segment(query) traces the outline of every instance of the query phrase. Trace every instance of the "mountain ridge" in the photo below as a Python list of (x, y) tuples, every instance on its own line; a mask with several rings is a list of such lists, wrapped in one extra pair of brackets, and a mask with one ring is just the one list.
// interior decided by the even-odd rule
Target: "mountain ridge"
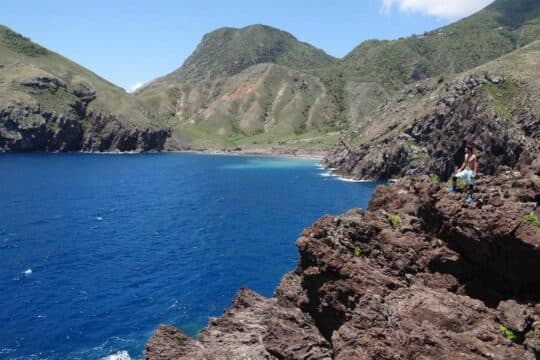
[[(237, 28), (225, 27), (209, 32), (180, 68), (147, 84), (133, 94), (129, 94), (95, 74), (3, 27), (0, 54), (0, 61), (14, 70), (19, 62), (20, 71), (5, 72), (5, 104), (22, 98), (39, 103), (41, 97), (49, 111), (74, 108), (60, 101), (54, 106), (54, 96), (34, 94), (20, 84), (26, 81), (21, 67), (28, 66), (29, 71), (63, 80), (72, 96), (82, 82), (95, 92), (95, 98), (86, 103), (85, 113), (113, 119), (117, 127), (132, 130), (165, 132), (168, 141), (158, 148), (169, 150), (196, 149), (266, 148), (273, 147), (306, 150), (326, 150), (337, 141), (340, 132), (351, 130), (361, 132), (377, 117), (377, 113), (403, 86), (430, 78), (445, 79), (508, 53), (540, 37), (540, 3), (533, 0), (498, 0), (479, 12), (450, 25), (418, 35), (396, 40), (370, 40), (362, 43), (341, 59), (334, 58), (320, 49), (299, 40), (288, 32), (260, 24)], [(39, 133), (51, 137), (53, 133), (40, 128)], [(25, 149), (53, 149), (42, 145)], [(7, 149), (5, 135), (2, 147)], [(6, 130), (11, 136), (22, 137)]]
[[(467, 70), (515, 50), (519, 47), (540, 38), (540, 4), (532, 0), (498, 0), (482, 10), (457, 22), (421, 35), (395, 40), (370, 40), (362, 43), (341, 59), (320, 55), (315, 62), (299, 61), (292, 67), (289, 62), (280, 60), (282, 37), (292, 41), (286, 48), (295, 54), (304, 52), (292, 50), (305, 45), (290, 34), (265, 25), (255, 25), (242, 28), (222, 28), (207, 34), (194, 52), (179, 69), (139, 90), (136, 94), (156, 112), (168, 116), (172, 124), (176, 124), (172, 137), (183, 132), (182, 139), (177, 142), (179, 147), (211, 148), (273, 146), (319, 148), (327, 146), (326, 135), (352, 128), (362, 128), (370, 122), (371, 115), (403, 86), (432, 77), (444, 77)], [(248, 104), (254, 99), (263, 104), (278, 101), (283, 87), (274, 87), (273, 91), (258, 89), (246, 93), (242, 101), (246, 106), (239, 106), (236, 100), (226, 101), (230, 96), (229, 92), (238, 93), (245, 83), (234, 83), (240, 73), (250, 72), (250, 67), (268, 62), (312, 75), (313, 84), (306, 87), (315, 87), (314, 83), (322, 83), (325, 95), (325, 112), (317, 115), (315, 122), (306, 115), (313, 104), (302, 87), (294, 91), (308, 109), (299, 106), (294, 114), (288, 113), (287, 117), (271, 116), (265, 106), (252, 107)], [(245, 41), (251, 31), (255, 31), (263, 39), (273, 38), (260, 47), (257, 41), (247, 41), (249, 51), (236, 54), (237, 37)], [(286, 88), (295, 88), (288, 80), (283, 79)], [(273, 126), (290, 128), (286, 134)], [(251, 88), (257, 88), (257, 80), (252, 78)], [(262, 128), (259, 123), (271, 124)], [(238, 121), (247, 117), (250, 121)]]

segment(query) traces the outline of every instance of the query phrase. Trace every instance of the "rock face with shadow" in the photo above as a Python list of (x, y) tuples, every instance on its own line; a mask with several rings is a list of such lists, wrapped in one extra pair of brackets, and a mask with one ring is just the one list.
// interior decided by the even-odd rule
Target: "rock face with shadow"
[(0, 152), (6, 151), (139, 151), (162, 150), (169, 134), (169, 130), (131, 125), (127, 122), (122, 122), (115, 114), (104, 114), (90, 110), (89, 106), (96, 98), (96, 91), (87, 85), (83, 84), (76, 86), (69, 85), (57, 77), (49, 76), (36, 76), (21, 80), (15, 87), (33, 96), (25, 100), (14, 101), (5, 106), (0, 106)]
[(239, 291), (232, 304), (221, 317), (211, 320), (196, 339), (188, 338), (175, 328), (161, 325), (146, 345), (145, 355), (148, 360), (182, 359), (423, 359), (540, 359), (540, 229), (531, 219), (540, 214), (537, 204), (540, 194), (540, 165), (534, 164), (519, 171), (499, 168), (499, 175), (481, 177), (475, 191), (473, 204), (466, 204), (464, 193), (447, 193), (446, 184), (435, 182), (426, 176), (399, 180), (396, 184), (377, 187), (367, 211), (356, 209), (339, 216), (325, 216), (303, 231), (297, 242), (299, 257), (297, 268), (283, 277), (272, 298), (268, 299), (244, 289)]
[[(418, 83), (413, 95), (410, 89), (402, 95), (410, 102), (419, 97), (425, 102), (416, 108), (399, 98), (366, 128), (365, 133), (378, 132), (378, 135), (367, 138), (359, 145), (353, 145), (344, 137), (326, 156), (322, 164), (343, 176), (360, 179), (385, 179), (434, 173), (445, 179), (450, 177), (456, 165), (461, 165), (465, 144), (473, 145), (480, 159), (480, 170), (487, 174), (495, 174), (498, 166), (507, 166), (518, 169), (531, 163), (540, 150), (540, 120), (537, 109), (531, 110), (523, 105), (521, 92), (526, 88), (520, 81), (482, 74), (462, 75), (453, 82), (435, 89), (428, 89)], [(408, 99), (407, 93), (414, 99)]]

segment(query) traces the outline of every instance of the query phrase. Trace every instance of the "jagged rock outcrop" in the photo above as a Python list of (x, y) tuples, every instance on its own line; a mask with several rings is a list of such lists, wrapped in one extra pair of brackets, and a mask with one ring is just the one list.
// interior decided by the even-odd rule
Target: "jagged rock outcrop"
[(281, 306), (276, 299), (267, 299), (247, 289), (241, 289), (236, 296), (231, 307), (227, 309), (224, 315), (211, 321), (211, 325), (202, 331), (196, 341), (187, 338), (183, 335), (167, 326), (160, 326), (146, 347), (147, 357), (158, 360), (175, 359), (291, 359), (331, 359), (331, 347), (329, 343), (319, 332), (310, 316), (297, 308), (288, 306)]
[[(429, 94), (437, 99), (427, 114), (403, 126), (398, 133), (391, 132), (397, 125), (390, 125), (387, 132), (359, 146), (352, 146), (343, 138), (324, 160), (323, 165), (344, 176), (363, 179), (384, 179), (421, 174), (436, 173), (444, 179), (448, 178), (463, 159), (465, 143), (473, 145), (481, 158), (480, 171), (492, 175), (500, 165), (519, 168), (528, 165), (537, 157), (540, 150), (540, 117), (522, 106), (512, 107), (509, 99), (493, 99), (486, 89), (497, 91), (497, 96), (515, 96), (514, 87), (522, 86), (511, 79), (506, 80), (498, 75), (475, 74), (462, 77), (444, 87), (438, 95), (429, 90), (418, 84), (415, 92), (425, 96)], [(414, 96), (409, 89), (397, 98), (396, 106), (408, 96)]]
[[(71, 87), (59, 78), (43, 75), (23, 79), (18, 85), (34, 98), (15, 101), (4, 107), (0, 107), (0, 151), (139, 151), (162, 150), (169, 133), (164, 129), (154, 129), (129, 126), (122, 122), (114, 115), (104, 115), (89, 110), (89, 104), (96, 99), (96, 91), (86, 84), (80, 83), (75, 86)], [(54, 104), (55, 110), (50, 110), (50, 104)]]
[[(540, 228), (526, 221), (525, 214), (540, 214), (537, 204), (540, 193), (540, 167), (528, 167), (518, 171), (501, 169), (501, 175), (481, 179), (475, 189), (474, 202), (466, 205), (463, 194), (449, 194), (444, 183), (435, 182), (426, 176), (400, 180), (394, 185), (377, 187), (367, 211), (357, 209), (340, 216), (325, 216), (304, 231), (297, 242), (300, 257), (296, 270), (285, 275), (271, 300), (247, 290), (240, 290), (232, 305), (222, 317), (212, 320), (196, 339), (189, 339), (169, 327), (160, 327), (146, 346), (145, 355), (148, 360), (181, 359), (505, 359), (534, 359), (540, 357)], [(513, 332), (514, 342), (503, 336), (501, 329)]]

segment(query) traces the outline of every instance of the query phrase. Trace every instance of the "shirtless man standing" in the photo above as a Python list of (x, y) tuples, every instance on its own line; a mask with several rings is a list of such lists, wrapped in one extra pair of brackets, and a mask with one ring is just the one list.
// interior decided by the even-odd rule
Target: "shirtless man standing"
[(471, 145), (467, 145), (465, 148), (465, 155), (464, 162), (458, 170), (456, 174), (452, 178), (452, 188), (449, 190), (452, 192), (456, 192), (456, 182), (458, 178), (467, 181), (467, 203), (472, 203), (472, 193), (474, 182), (474, 178), (477, 172), (478, 168), (478, 161), (476, 156)]

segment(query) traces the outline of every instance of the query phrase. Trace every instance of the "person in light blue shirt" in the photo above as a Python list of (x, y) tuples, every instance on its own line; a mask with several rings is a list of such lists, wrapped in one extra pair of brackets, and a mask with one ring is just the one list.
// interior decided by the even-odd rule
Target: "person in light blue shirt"
[(452, 186), (450, 189), (451, 192), (456, 192), (456, 185), (457, 179), (461, 179), (467, 181), (467, 203), (472, 203), (472, 192), (474, 184), (474, 180), (478, 169), (478, 160), (476, 155), (474, 152), (473, 146), (467, 145), (465, 148), (465, 153), (464, 162), (458, 170), (456, 174), (452, 178)]

